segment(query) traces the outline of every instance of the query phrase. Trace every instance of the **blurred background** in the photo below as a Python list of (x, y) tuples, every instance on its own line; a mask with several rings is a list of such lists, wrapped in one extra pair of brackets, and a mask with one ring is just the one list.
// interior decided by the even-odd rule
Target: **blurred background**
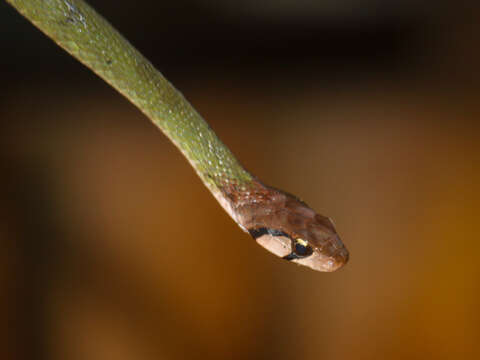
[(10, 359), (455, 359), (480, 357), (479, 214), (480, 171), (479, 112), (480, 6), (475, 3), (353, 0), (295, 0), (273, 1), (191, 0), (126, 2), (91, 0), (91, 4), (106, 17), (184, 93), (246, 167), (266, 183), (296, 194), (321, 213), (332, 217), (352, 257), (347, 266), (332, 274), (319, 273), (284, 262), (262, 249), (223, 212), (173, 145), (136, 108), (54, 44), (4, 2), (0, 4), (2, 86), (0, 92), (0, 276), (1, 358)]

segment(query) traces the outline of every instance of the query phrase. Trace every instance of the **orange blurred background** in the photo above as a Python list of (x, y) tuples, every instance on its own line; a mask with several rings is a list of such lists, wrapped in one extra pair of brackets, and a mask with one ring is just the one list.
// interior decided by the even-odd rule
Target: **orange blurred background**
[(479, 250), (479, 166), (479, 6), (442, 2), (417, 4), (413, 2), (331, 1), (245, 2), (184, 0), (172, 4), (154, 1), (124, 2), (92, 0), (91, 4), (105, 16), (185, 94), (247, 168), (267, 183), (298, 195), (319, 212), (332, 217), (352, 257), (348, 266), (332, 274), (319, 273), (281, 261), (261, 248), (224, 213), (174, 146), (134, 107), (40, 33), (4, 2), (0, 6), (2, 57), (0, 177), (0, 275), (1, 357), (8, 359), (400, 359), (455, 359), (479, 357), (480, 323)]

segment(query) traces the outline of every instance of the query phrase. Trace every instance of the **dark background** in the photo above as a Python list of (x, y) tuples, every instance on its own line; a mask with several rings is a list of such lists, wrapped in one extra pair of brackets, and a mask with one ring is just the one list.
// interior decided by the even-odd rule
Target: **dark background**
[(184, 93), (250, 171), (265, 182), (298, 195), (319, 212), (332, 217), (352, 256), (348, 265), (334, 274), (323, 274), (289, 264), (264, 251), (223, 212), (176, 149), (138, 110), (38, 31), (3, 1), (0, 5), (0, 31), (2, 82), (0, 97), (0, 279), (1, 357), (9, 359), (406, 359), (453, 359), (477, 357), (480, 333), (479, 240), (479, 84), (479, 6), (465, 2), (365, 1), (147, 1), (127, 2), (91, 0), (91, 4), (112, 23)]

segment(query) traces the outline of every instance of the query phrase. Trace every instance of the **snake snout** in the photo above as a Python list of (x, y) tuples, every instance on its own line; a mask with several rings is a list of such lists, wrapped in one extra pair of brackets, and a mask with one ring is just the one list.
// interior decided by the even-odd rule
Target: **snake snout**
[(334, 271), (340, 268), (346, 264), (348, 262), (349, 258), (349, 254), (348, 250), (344, 247), (342, 248), (337, 250), (336, 253), (331, 256), (330, 271)]
[(294, 260), (293, 261), (301, 265), (307, 266), (314, 270), (324, 272), (332, 272), (337, 270), (343, 266), (348, 262), (348, 252), (345, 248), (333, 255), (327, 256), (317, 252), (308, 257)]

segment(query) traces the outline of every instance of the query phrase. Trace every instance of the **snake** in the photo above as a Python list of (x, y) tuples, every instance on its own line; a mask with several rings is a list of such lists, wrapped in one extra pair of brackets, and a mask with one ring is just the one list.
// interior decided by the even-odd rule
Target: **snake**
[(265, 184), (245, 169), (202, 117), (172, 84), (106, 20), (89, 5), (81, 0), (5, 0), (47, 36), (109, 84), (137, 107), (167, 136), (186, 158), (208, 189), (231, 218), (260, 245), (282, 259), (322, 272), (332, 272), (347, 264), (349, 253), (340, 238), (331, 219), (316, 212), (304, 202), (295, 196)]

